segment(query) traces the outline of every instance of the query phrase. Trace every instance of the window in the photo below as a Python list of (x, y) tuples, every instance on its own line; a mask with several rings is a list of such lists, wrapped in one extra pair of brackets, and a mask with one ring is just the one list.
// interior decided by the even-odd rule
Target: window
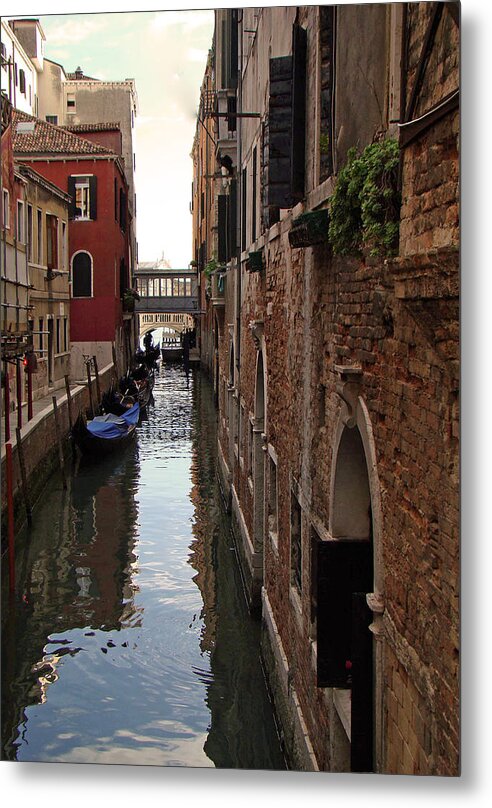
[(2, 217), (3, 227), (6, 229), (10, 229), (10, 198), (9, 191), (3, 188), (2, 193)]
[(291, 514), (290, 518), (291, 536), (291, 585), (297, 589), (299, 593), (302, 591), (302, 561), (301, 538), (301, 507), (295, 495), (291, 492)]
[(56, 115), (46, 115), (46, 121), (49, 123), (56, 125), (58, 124), (58, 116)]
[(52, 270), (58, 268), (58, 219), (54, 215), (46, 214), (47, 246), (47, 266), (48, 270)]
[(42, 357), (43, 349), (43, 345), (44, 345), (43, 341), (44, 333), (43, 335), (44, 326), (44, 322), (43, 318), (39, 318), (38, 331), (39, 329), (38, 341), (38, 345), (39, 351)]
[(277, 465), (273, 457), (269, 456), (269, 485), (268, 508), (268, 528), (269, 532), (276, 539), (278, 531), (278, 505), (277, 482)]
[(61, 235), (62, 241), (62, 256), (61, 269), (66, 271), (67, 265), (67, 226), (66, 222), (62, 222), (62, 231)]
[(90, 191), (88, 178), (81, 178), (81, 180), (75, 184), (76, 194), (76, 217), (85, 219), (90, 218)]
[(120, 201), (120, 227), (123, 232), (127, 231), (126, 230), (126, 222), (127, 212), (126, 210), (127, 200), (125, 192), (120, 188), (119, 196), (120, 198), (119, 203)]
[(56, 319), (56, 344), (55, 342), (56, 347), (55, 351), (58, 355), (61, 351), (60, 334), (60, 319), (58, 316)]
[(19, 88), (21, 93), (25, 95), (26, 95), (26, 84), (25, 71), (21, 68), (19, 71)]
[(242, 205), (241, 228), (242, 237), (241, 238), (242, 251), (246, 250), (247, 241), (246, 236), (246, 224), (247, 202), (247, 176), (246, 167), (242, 171), (241, 193)]
[(27, 209), (27, 233), (28, 255), (28, 260), (32, 262), (33, 258), (33, 210), (32, 205), (28, 204)]
[(71, 200), (69, 211), (70, 218), (76, 220), (97, 220), (97, 177), (93, 175), (83, 176), (74, 175), (69, 177), (68, 182), (68, 190)]
[(257, 182), (257, 147), (255, 146), (253, 150), (252, 159), (252, 226), (251, 241), (254, 242), (256, 241), (256, 225), (257, 203), (257, 188), (256, 190)]
[(73, 93), (68, 93), (67, 96), (67, 112), (72, 113), (74, 113), (76, 104), (75, 99), (75, 94)]
[(37, 252), (36, 259), (38, 264), (43, 264), (43, 256), (42, 221), (42, 211), (39, 209), (37, 209)]
[(16, 234), (17, 240), (21, 243), (25, 243), (26, 239), (25, 214), (25, 205), (23, 201), (19, 200), (17, 202), (17, 230)]
[(92, 297), (92, 259), (89, 253), (85, 252), (79, 252), (72, 258), (72, 297), (77, 298)]

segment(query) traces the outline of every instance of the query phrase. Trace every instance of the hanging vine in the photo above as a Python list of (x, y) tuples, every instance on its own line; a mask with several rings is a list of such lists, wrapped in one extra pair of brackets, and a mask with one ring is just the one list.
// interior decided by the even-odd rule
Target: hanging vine
[(340, 255), (359, 255), (366, 251), (372, 256), (390, 256), (396, 253), (398, 246), (400, 199), (398, 187), (399, 147), (395, 139), (387, 139), (369, 144), (359, 156), (355, 148), (350, 149), (347, 155), (347, 162), (339, 172), (335, 189), (330, 201), (329, 239), (334, 253)]

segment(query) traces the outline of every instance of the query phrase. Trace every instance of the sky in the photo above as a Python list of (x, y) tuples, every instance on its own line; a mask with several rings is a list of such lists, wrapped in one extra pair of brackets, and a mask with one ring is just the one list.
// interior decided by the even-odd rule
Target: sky
[[(187, 267), (192, 257), (192, 218), (190, 212), (192, 174), (191, 152), (195, 131), (200, 89), (213, 34), (213, 10), (190, 10), (98, 13), (82, 14), (36, 14), (46, 35), (45, 56), (63, 65), (66, 72), (74, 72), (79, 65), (86, 75), (103, 80), (119, 81), (128, 78), (135, 78), (138, 102), (135, 134), (138, 256), (140, 261), (153, 261), (165, 257), (173, 268)], [(125, 3), (117, 3), (114, 8), (122, 8)], [(38, 6), (41, 12), (45, 7), (41, 2)]]

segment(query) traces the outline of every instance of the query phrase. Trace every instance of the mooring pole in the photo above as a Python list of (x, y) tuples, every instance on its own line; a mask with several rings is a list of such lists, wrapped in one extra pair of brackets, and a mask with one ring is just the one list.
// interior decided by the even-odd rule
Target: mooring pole
[(8, 367), (8, 363), (5, 361), (5, 389), (4, 394), (5, 416), (5, 440), (7, 443), (10, 439), (10, 383)]
[(92, 389), (92, 384), (90, 368), (90, 360), (86, 363), (87, 375), (88, 386), (89, 396), (90, 408), (93, 419), (95, 414), (94, 407)]
[(7, 441), (6, 448), (6, 466), (7, 500), (8, 524), (8, 545), (9, 567), (9, 586), (10, 594), (14, 592), (15, 585), (14, 528), (14, 515), (13, 492), (13, 474), (12, 447), (11, 443)]
[(18, 417), (17, 422), (18, 428), (22, 429), (22, 386), (21, 367), (21, 363), (18, 358), (16, 361), (16, 389), (17, 395)]
[(21, 475), (21, 479), (23, 495), (25, 506), (28, 525), (32, 525), (32, 512), (28, 488), (26, 468), (21, 436), (21, 431), (18, 427), (16, 431), (17, 443), (17, 450)]
[(70, 430), (72, 430), (73, 426), (73, 421), (72, 400), (69, 380), (69, 376), (65, 374), (64, 378), (65, 382), (65, 386), (67, 398), (68, 413)]
[(62, 477), (63, 484), (63, 488), (66, 489), (67, 485), (65, 471), (63, 450), (62, 441), (61, 429), (59, 419), (56, 396), (53, 396), (52, 398), (55, 421), (56, 432), (59, 454), (60, 466)]
[(115, 379), (116, 384), (118, 383), (119, 377), (117, 360), (116, 351), (114, 343), (113, 342), (112, 347), (113, 365), (114, 369)]
[(99, 376), (98, 369), (98, 365), (96, 356), (93, 356), (93, 360), (95, 373), (96, 384), (97, 400), (99, 406), (101, 402), (101, 393)]
[(27, 368), (27, 385), (28, 391), (27, 389), (28, 395), (28, 421), (32, 420), (33, 416), (33, 401), (32, 378), (32, 370), (29, 362)]

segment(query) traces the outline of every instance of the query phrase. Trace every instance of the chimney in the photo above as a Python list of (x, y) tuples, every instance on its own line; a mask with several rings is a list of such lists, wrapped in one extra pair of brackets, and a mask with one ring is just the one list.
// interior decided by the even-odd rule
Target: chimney
[(76, 68), (75, 72), (75, 76), (76, 80), (80, 80), (83, 79), (83, 72), (80, 66)]

